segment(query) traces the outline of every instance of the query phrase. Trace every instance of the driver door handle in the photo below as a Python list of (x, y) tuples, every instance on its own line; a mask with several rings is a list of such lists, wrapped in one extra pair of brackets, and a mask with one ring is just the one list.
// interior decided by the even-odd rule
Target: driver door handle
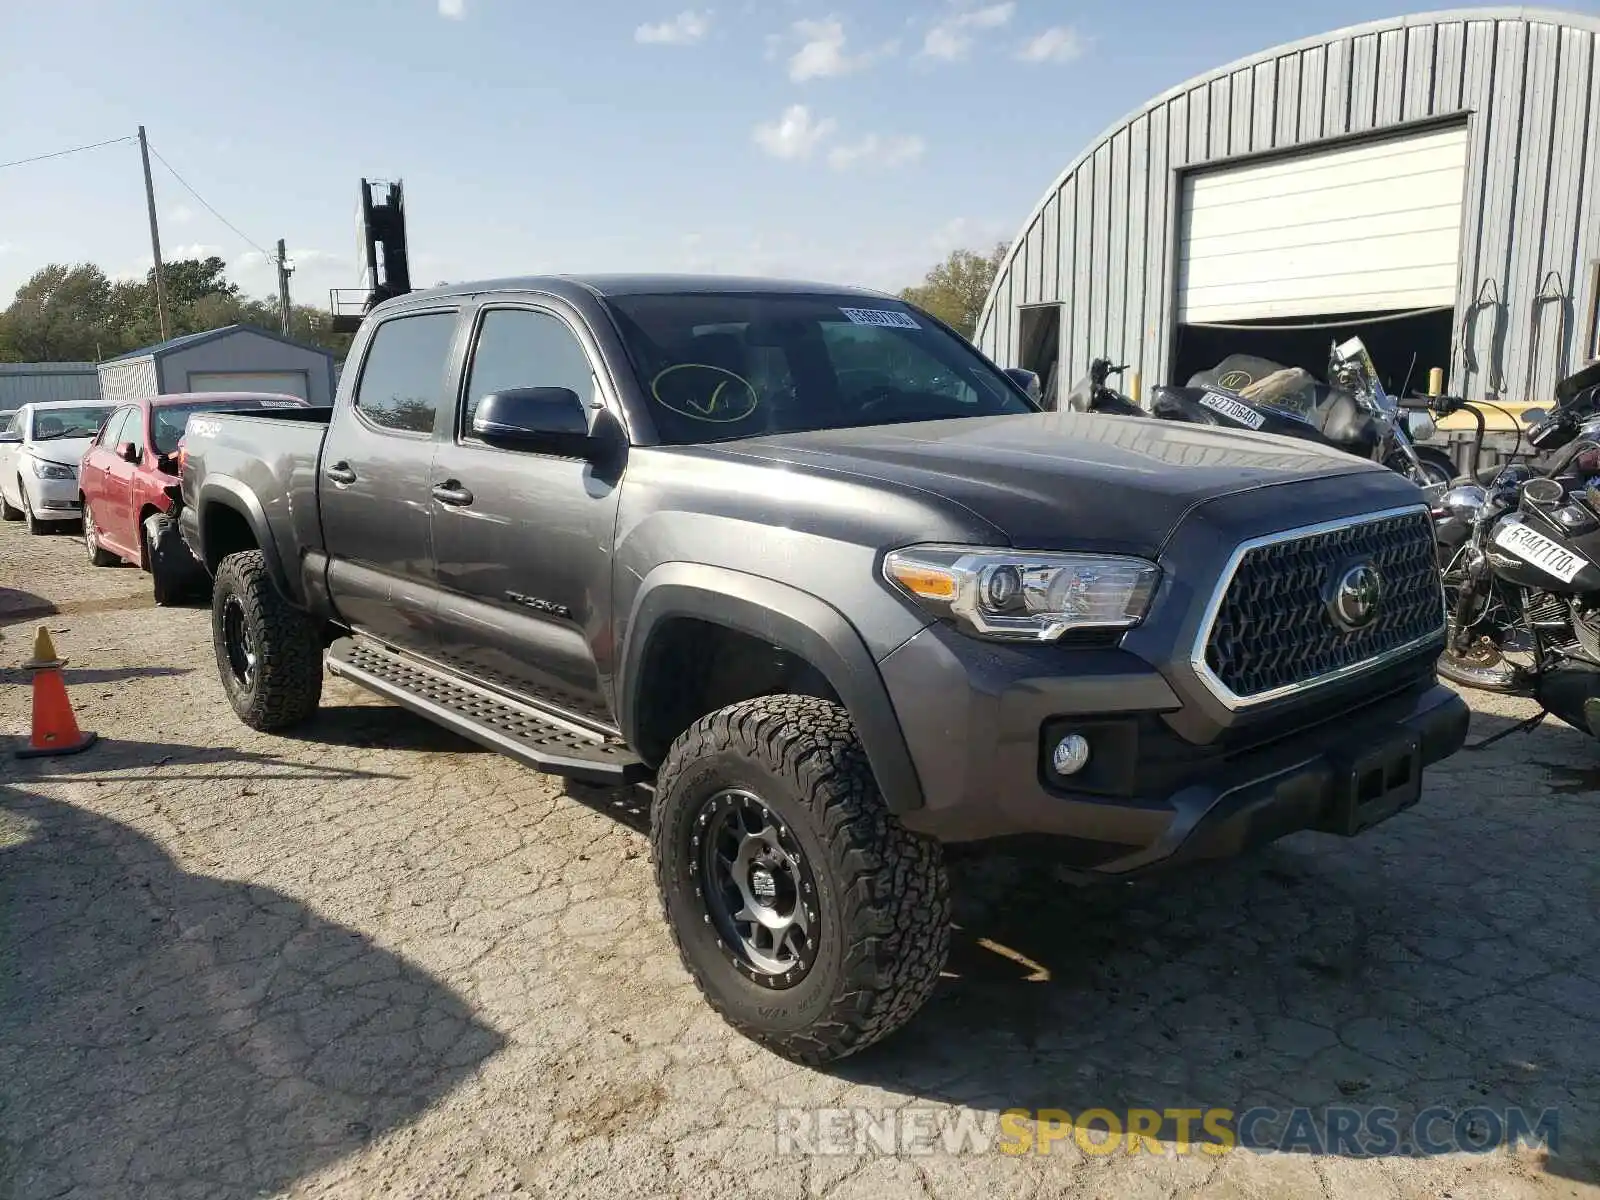
[(336, 484), (343, 485), (353, 484), (357, 479), (356, 473), (346, 461), (339, 461), (326, 468), (324, 473), (327, 478)]
[(433, 498), (443, 504), (460, 507), (472, 505), (474, 495), (457, 480), (451, 479), (434, 485), (430, 491)]

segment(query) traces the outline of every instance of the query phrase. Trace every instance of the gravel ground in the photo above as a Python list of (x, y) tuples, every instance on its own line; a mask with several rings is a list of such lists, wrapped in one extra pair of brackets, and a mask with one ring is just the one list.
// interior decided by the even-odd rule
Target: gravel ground
[[(947, 979), (920, 1018), (890, 1042), (824, 1072), (799, 1068), (754, 1048), (709, 1014), (681, 970), (657, 911), (639, 805), (631, 795), (570, 790), (335, 682), (318, 719), (291, 739), (254, 734), (235, 722), (217, 683), (204, 609), (156, 610), (136, 569), (91, 569), (73, 537), (32, 537), (9, 523), (0, 530), (0, 964), (0, 1197), (402, 1196), (987, 1197), (1543, 1197), (1600, 1195), (1600, 961), (1599, 746), (1554, 723), (1434, 768), (1419, 807), (1354, 841), (1299, 834), (1247, 860), (1138, 886), (1063, 887), (1048, 868), (988, 855), (956, 864), (957, 940)], [(830, 1145), (779, 1133), (824, 1129), (819, 1109), (899, 1112), (902, 1129), (963, 1118), (991, 1131), (1002, 1110), (1391, 1108), (1402, 1131), (1427, 1108), (1558, 1110), (1557, 1149), (1364, 1157), (1342, 1143), (1325, 1153), (1181, 1152), (1167, 1123), (1160, 1153), (1085, 1153), (1069, 1129), (1043, 1153), (813, 1153)], [(8, 755), (29, 720), (22, 661), (38, 622), (55, 633), (80, 721), (103, 741), (80, 757), (19, 762)], [(1527, 710), (1474, 697), (1478, 737)]]

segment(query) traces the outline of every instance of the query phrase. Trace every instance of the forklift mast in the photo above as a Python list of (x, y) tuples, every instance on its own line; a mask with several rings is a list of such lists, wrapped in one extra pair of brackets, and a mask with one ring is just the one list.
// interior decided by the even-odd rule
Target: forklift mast
[(354, 332), (371, 309), (385, 300), (412, 291), (409, 272), (402, 182), (364, 179), (360, 180), (360, 194), (358, 214), (359, 260), (362, 268), (362, 287), (358, 289), (334, 289), (329, 296), (334, 331)]

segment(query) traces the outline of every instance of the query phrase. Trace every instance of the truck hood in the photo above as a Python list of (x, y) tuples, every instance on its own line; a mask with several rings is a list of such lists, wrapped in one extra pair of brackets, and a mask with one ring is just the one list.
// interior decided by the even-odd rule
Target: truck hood
[(852, 475), (898, 489), (914, 489), (958, 503), (1004, 533), (1013, 545), (1033, 549), (1067, 548), (1154, 556), (1186, 513), (1205, 501), (1244, 491), (1342, 474), (1391, 474), (1375, 464), (1315, 443), (1144, 418), (1058, 412), (1032, 415), (950, 420), (764, 436), (720, 445), (716, 450), (808, 470)]

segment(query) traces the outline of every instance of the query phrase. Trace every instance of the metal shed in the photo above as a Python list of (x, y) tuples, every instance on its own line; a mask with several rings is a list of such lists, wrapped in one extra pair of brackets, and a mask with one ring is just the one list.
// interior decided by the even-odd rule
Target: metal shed
[(1410, 376), (1415, 391), (1434, 365), (1446, 371), (1449, 390), (1476, 400), (1547, 401), (1557, 378), (1600, 352), (1600, 62), (1595, 61), (1600, 18), (1517, 7), (1407, 16), (1359, 26), (1265, 51), (1173, 88), (1112, 127), (1058, 177), (1025, 222), (1000, 268), (975, 338), (997, 362), (1054, 373), (1060, 395), (1101, 355), (1128, 364), (1134, 388), (1180, 379), (1237, 349), (1321, 371), (1331, 337), (1360, 333), (1387, 374)]
[(100, 383), (96, 364), (91, 362), (49, 362), (45, 363), (0, 363), (0, 410), (14, 409), (26, 404), (54, 401), (95, 400), (100, 399)]
[(334, 359), (330, 352), (252, 326), (232, 325), (208, 331), (185, 335), (113, 358), (98, 366), (102, 398), (115, 402), (161, 394), (216, 391), (268, 391), (295, 394), (318, 406), (331, 406), (334, 384)]

